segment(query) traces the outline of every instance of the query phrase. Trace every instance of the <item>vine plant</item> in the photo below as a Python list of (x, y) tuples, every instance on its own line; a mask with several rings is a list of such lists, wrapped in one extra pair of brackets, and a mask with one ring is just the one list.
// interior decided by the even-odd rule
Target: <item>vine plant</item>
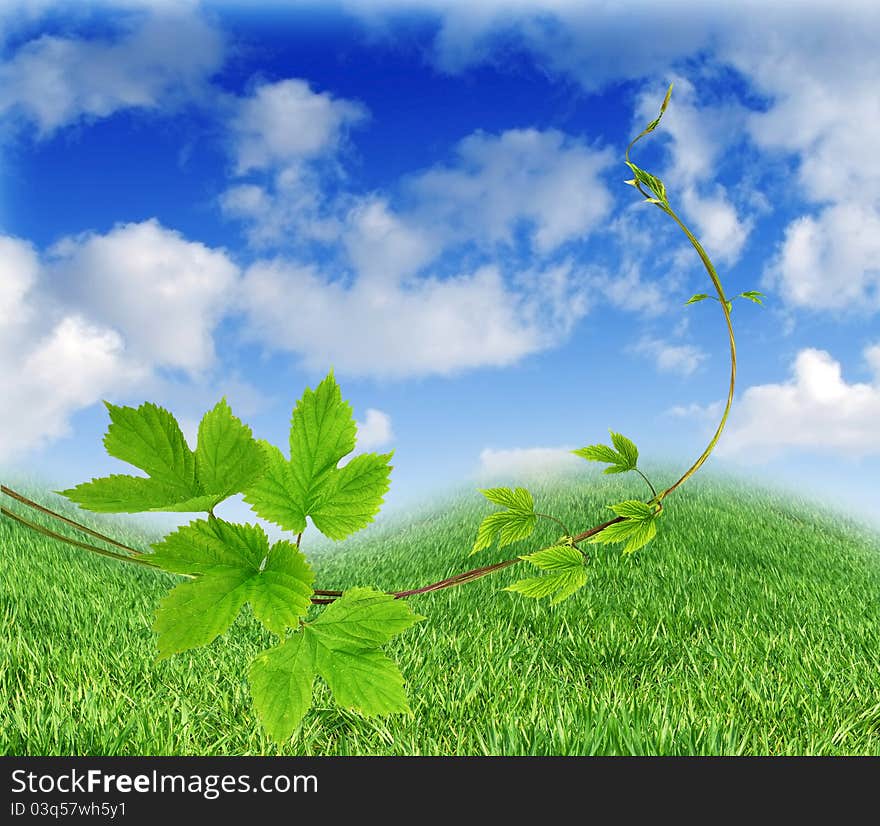
[[(624, 555), (635, 552), (655, 536), (666, 498), (702, 467), (721, 436), (733, 401), (736, 376), (736, 348), (730, 306), (715, 268), (700, 243), (671, 208), (663, 182), (629, 160), (633, 145), (657, 128), (670, 100), (670, 85), (658, 115), (628, 146), (625, 160), (634, 177), (627, 182), (675, 222), (700, 256), (721, 308), (729, 340), (731, 365), (728, 395), (718, 427), (704, 451), (678, 479), (659, 492), (639, 467), (637, 445), (620, 433), (611, 432), (611, 445), (595, 444), (574, 451), (580, 458), (606, 464), (605, 473), (637, 472), (647, 484), (651, 497), (612, 503), (613, 518), (579, 532), (571, 530), (556, 517), (537, 511), (532, 494), (524, 488), (490, 488), (481, 492), (497, 508), (481, 521), (471, 553), (528, 539), (540, 518), (551, 520), (564, 531), (552, 545), (419, 587), (388, 593), (360, 586), (343, 591), (314, 588), (314, 575), (300, 545), (309, 519), (316, 530), (333, 540), (343, 540), (372, 522), (388, 489), (392, 454), (363, 453), (340, 465), (356, 448), (356, 423), (332, 372), (314, 390), (306, 389), (292, 413), (288, 456), (274, 445), (254, 439), (250, 428), (234, 416), (224, 398), (201, 419), (195, 451), (190, 449), (173, 414), (150, 402), (135, 408), (107, 404), (110, 422), (104, 441), (107, 453), (144, 471), (148, 476), (110, 475), (60, 492), (84, 509), (112, 514), (153, 511), (202, 512), (206, 515), (174, 530), (146, 554), (46, 509), (4, 485), (1, 492), (111, 545), (113, 551), (66, 537), (3, 507), (2, 514), (52, 537), (117, 560), (170, 572), (187, 578), (161, 599), (154, 621), (160, 659), (206, 645), (227, 631), (247, 602), (256, 618), (277, 638), (277, 644), (256, 656), (249, 666), (249, 683), (254, 706), (266, 732), (279, 743), (291, 738), (311, 704), (316, 675), (325, 680), (337, 704), (369, 716), (409, 711), (402, 673), (381, 648), (388, 640), (425, 618), (413, 612), (404, 598), (472, 582), (513, 565), (527, 563), (533, 573), (505, 588), (524, 596), (559, 603), (583, 588), (588, 579), (588, 543), (622, 543)], [(240, 492), (256, 514), (290, 533), (291, 539), (271, 543), (260, 525), (230, 523), (214, 515), (216, 506)], [(739, 296), (761, 304), (761, 293), (750, 291)], [(711, 297), (697, 293), (688, 305)], [(311, 605), (323, 606), (316, 616), (310, 617)]]

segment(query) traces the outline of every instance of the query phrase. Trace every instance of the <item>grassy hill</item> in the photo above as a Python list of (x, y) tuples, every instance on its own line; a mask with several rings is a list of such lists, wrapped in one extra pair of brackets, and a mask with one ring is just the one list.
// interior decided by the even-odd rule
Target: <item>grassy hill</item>
[[(388, 646), (407, 679), (414, 714), (370, 721), (334, 708), (326, 691), (319, 694), (300, 735), (280, 752), (291, 754), (880, 754), (880, 539), (864, 528), (766, 491), (712, 480), (697, 481), (668, 501), (659, 538), (633, 558), (621, 558), (615, 547), (593, 546), (590, 584), (575, 597), (554, 609), (500, 590), (521, 575), (518, 565), (471, 585), (413, 598), (413, 607), (429, 618)], [(244, 672), (250, 655), (271, 641), (251, 617), (240, 617), (230, 634), (203, 650), (158, 663), (150, 625), (153, 609), (175, 578), (107, 560), (43, 538), (5, 519), (0, 526), (0, 752), (11, 754), (277, 754), (252, 715)], [(476, 493), (436, 511), (424, 511), (374, 528), (313, 558), (321, 588), (366, 584), (389, 590), (427, 583), (475, 565), (504, 558), (504, 551), (466, 559), (485, 505)], [(580, 529), (604, 518), (603, 504), (632, 496), (633, 487), (620, 480), (599, 483), (592, 479), (532, 487), (541, 507)], [(99, 522), (110, 535), (143, 545), (147, 538), (125, 519)]]

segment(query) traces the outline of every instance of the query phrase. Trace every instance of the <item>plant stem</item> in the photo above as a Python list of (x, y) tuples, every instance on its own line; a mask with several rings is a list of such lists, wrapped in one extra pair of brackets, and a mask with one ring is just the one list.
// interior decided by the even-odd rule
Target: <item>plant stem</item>
[(551, 515), (535, 512), (535, 515), (552, 521), (556, 523), (561, 526), (565, 533), (565, 536), (571, 536), (571, 532), (569, 528), (559, 519)]
[(15, 491), (4, 485), (0, 484), (0, 492), (36, 510), (53, 517), (83, 532), (132, 554), (139, 555), (143, 552), (122, 543), (112, 538), (53, 511)]
[(519, 557), (503, 560), (503, 561), (455, 575), (446, 579), (418, 588), (400, 591), (389, 592), (397, 598), (404, 598), (452, 587), (473, 581), (522, 561)]
[[(0, 505), (0, 514), (54, 540), (118, 561), (126, 562), (150, 568), (155, 571), (165, 570), (149, 561), (149, 556), (88, 528), (48, 509), (2, 485), (2, 492), (30, 507), (45, 513), (118, 547), (132, 552), (133, 556), (118, 554), (58, 533), (29, 520)], [(328, 604), (341, 596), (343, 592), (336, 590), (316, 590), (311, 600), (312, 604)], [(178, 575), (192, 580), (193, 575), (174, 572)]]
[(0, 507), (0, 514), (16, 521), (41, 534), (77, 547), (88, 550), (100, 555), (117, 560), (148, 567), (154, 570), (161, 570), (144, 558), (119, 554), (64, 536), (42, 526), (32, 522), (18, 515), (4, 507)]
[(733, 403), (737, 369), (737, 359), (735, 339), (730, 311), (723, 288), (714, 266), (699, 241), (668, 205), (659, 205), (678, 225), (687, 237), (698, 254), (710, 278), (717, 293), (719, 302), (724, 315), (728, 335), (730, 355), (730, 375), (728, 392), (724, 411), (714, 435), (703, 452), (685, 473), (675, 482), (655, 497), (652, 502), (660, 502), (697, 472), (711, 454), (720, 438), (725, 426)]
[(652, 494), (656, 499), (657, 493), (653, 485), (646, 475), (637, 467), (633, 468), (643, 479), (646, 483), (651, 491)]

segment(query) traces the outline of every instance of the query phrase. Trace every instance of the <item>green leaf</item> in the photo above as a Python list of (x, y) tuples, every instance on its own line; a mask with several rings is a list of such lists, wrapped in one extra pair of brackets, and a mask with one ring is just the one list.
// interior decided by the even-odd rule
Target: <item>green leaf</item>
[(320, 637), (325, 645), (332, 647), (343, 647), (356, 650), (384, 645), (393, 637), (425, 618), (413, 613), (406, 601), (369, 588), (352, 588), (345, 591), (344, 597), (335, 601), (325, 609), (315, 621), (309, 624), (308, 628)]
[(154, 552), (146, 559), (167, 571), (196, 577), (194, 581), (178, 585), (160, 603), (154, 623), (161, 658), (189, 649), (206, 645), (228, 629), (245, 603), (250, 602), (255, 615), (271, 632), (281, 636), (287, 628), (295, 627), (308, 610), (312, 593), (313, 574), (301, 552), (291, 543), (280, 541), (269, 547), (268, 538), (258, 525), (240, 525), (213, 518), (209, 520), (198, 520), (180, 528), (153, 546)]
[(480, 491), (489, 501), (508, 509), (489, 514), (481, 522), (471, 554), (492, 546), (497, 539), (499, 548), (526, 538), (531, 535), (537, 525), (537, 516), (534, 511), (534, 501), (530, 492), (523, 488), (492, 488)]
[(545, 575), (520, 580), (504, 589), (537, 599), (552, 595), (551, 604), (558, 604), (569, 597), (586, 584), (587, 578), (584, 555), (570, 544), (552, 546), (531, 554), (519, 557), (541, 570), (548, 571)]
[(104, 438), (104, 445), (109, 455), (135, 466), (148, 474), (152, 479), (190, 494), (195, 483), (195, 459), (176, 420), (170, 412), (152, 403), (145, 403), (136, 409), (105, 403), (112, 421)]
[(181, 490), (151, 478), (115, 474), (110, 476), (94, 479), (70, 489), (58, 492), (87, 510), (106, 513), (136, 513), (149, 511), (178, 510), (185, 512), (207, 510), (214, 504), (214, 498), (205, 496), (181, 499)]
[(626, 518), (635, 519), (647, 519), (653, 516), (655, 509), (650, 505), (638, 500), (628, 500), (610, 506), (616, 515)]
[(584, 567), (584, 558), (582, 553), (576, 548), (569, 544), (558, 544), (533, 553), (521, 556), (520, 558), (530, 563), (541, 570), (553, 571), (580, 567)]
[(673, 86), (671, 83), (668, 88), (660, 109), (659, 115), (647, 125), (643, 133), (644, 134), (651, 132), (658, 126), (666, 110), (670, 100)]
[(637, 465), (639, 452), (635, 444), (629, 439), (621, 434), (610, 431), (613, 446), (629, 468), (634, 469)]
[(528, 512), (534, 512), (534, 501), (530, 492), (524, 488), (511, 489), (502, 487), (479, 490), (492, 503), (506, 508)]
[(726, 300), (725, 299), (724, 304), (729, 314), (731, 312), (732, 308), (732, 301), (730, 300)]
[(305, 625), (282, 644), (257, 656), (250, 667), (250, 685), (255, 707), (268, 734), (279, 743), (289, 738), (297, 728), (311, 703), (314, 678), (318, 673), (326, 681), (337, 704), (369, 716), (409, 711), (402, 675), (395, 663), (378, 648), (396, 635), (424, 618), (411, 612), (406, 602), (371, 589), (353, 588), (332, 604), (313, 622)]
[(379, 650), (352, 651), (345, 649), (329, 648), (318, 643), (316, 647), (316, 664), (318, 672), (325, 680), (337, 704), (344, 708), (357, 711), (366, 716), (377, 716), (410, 711), (404, 685), (404, 679), (397, 665), (389, 657)]
[(262, 449), (253, 439), (250, 429), (233, 415), (224, 399), (200, 421), (197, 451), (189, 450), (177, 421), (170, 412), (150, 402), (135, 408), (106, 404), (111, 420), (104, 442), (107, 452), (149, 474), (148, 478), (118, 474), (92, 480), (60, 493), (86, 509), (98, 512), (131, 513), (150, 511), (188, 512), (210, 511), (223, 500), (252, 484), (263, 471), (265, 459)]
[(621, 434), (609, 431), (614, 448), (603, 444), (589, 446), (572, 451), (576, 455), (588, 460), (601, 462), (611, 465), (602, 472), (607, 474), (622, 473), (636, 469), (638, 460), (638, 449), (633, 442)]
[(210, 411), (204, 415), (199, 426), (197, 448), (195, 452), (196, 477), (202, 489), (209, 495), (217, 497), (221, 500), (246, 489), (256, 481), (262, 473), (266, 462), (264, 453), (259, 444), (254, 440), (251, 429), (235, 417), (224, 398)]
[(622, 521), (612, 523), (590, 539), (590, 543), (598, 543), (609, 544), (626, 542), (623, 552), (627, 554), (632, 553), (647, 544), (656, 535), (657, 520), (663, 511), (657, 506), (653, 506), (634, 500), (630, 500), (609, 506), (618, 516), (623, 517)]
[(619, 454), (612, 448), (603, 444), (598, 444), (571, 451), (576, 455), (590, 461), (595, 461), (613, 464), (617, 464), (620, 458)]
[(296, 533), (304, 532), (308, 516), (322, 533), (334, 540), (343, 539), (372, 522), (388, 489), (392, 454), (361, 454), (340, 469), (338, 462), (355, 449), (356, 426), (350, 405), (342, 400), (341, 393), (332, 372), (313, 390), (307, 389), (293, 411), (290, 436), (290, 461), (286, 459), (279, 449), (266, 443), (261, 443), (266, 454), (266, 471), (246, 493), (245, 500), (258, 515)]
[(708, 299), (710, 296), (707, 294), (695, 294), (684, 304), (689, 305)]
[(323, 496), (316, 500), (309, 513), (316, 527), (330, 539), (341, 540), (372, 522), (382, 501), (382, 495), (388, 490), (391, 453), (383, 454), (360, 454), (328, 478)]
[(767, 297), (762, 292), (752, 290), (754, 291), (746, 291), (740, 294), (740, 296), (747, 299), (755, 303), (761, 305), (763, 304), (762, 298)]
[(504, 589), (513, 592), (517, 592), (524, 596), (538, 599), (552, 595), (551, 604), (556, 605), (573, 595), (585, 585), (588, 579), (585, 567), (581, 565), (581, 568), (520, 580)]
[(667, 201), (667, 196), (664, 184), (660, 179), (637, 166), (630, 161), (626, 161), (627, 166), (633, 171), (636, 181), (649, 189), (655, 196), (659, 200), (665, 204)]
[(312, 693), (316, 673), (314, 640), (303, 631), (292, 635), (281, 645), (263, 652), (252, 661), (249, 671), (249, 685), (255, 709), (267, 734), (279, 744), (287, 740), (293, 733), (312, 704)]

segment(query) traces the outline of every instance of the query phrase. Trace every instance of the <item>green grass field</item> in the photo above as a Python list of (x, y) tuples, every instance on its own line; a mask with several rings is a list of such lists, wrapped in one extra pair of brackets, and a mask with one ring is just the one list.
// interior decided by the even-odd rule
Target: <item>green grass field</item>
[[(413, 607), (428, 618), (387, 647), (406, 677), (414, 713), (372, 721), (335, 708), (323, 688), (299, 735), (281, 754), (507, 754), (880, 754), (880, 540), (867, 529), (773, 493), (709, 479), (695, 482), (668, 501), (659, 538), (633, 558), (621, 558), (616, 547), (592, 546), (591, 582), (583, 591), (556, 609), (500, 590), (521, 575), (517, 566), (468, 586), (414, 598)], [(35, 535), (6, 519), (0, 523), (0, 653), (0, 751), (7, 754), (277, 754), (251, 713), (244, 669), (250, 656), (272, 641), (251, 617), (241, 616), (229, 634), (206, 649), (157, 663), (150, 623), (155, 605), (175, 578), (107, 560)], [(364, 584), (386, 589), (414, 586), (505, 557), (507, 550), (466, 558), (480, 518), (490, 509), (475, 492), (441, 512), (426, 512), (373, 527), (359, 537), (315, 555), (319, 588)], [(634, 483), (590, 479), (533, 487), (542, 510), (557, 514), (578, 529), (603, 519), (602, 504), (633, 496)], [(147, 538), (125, 518), (96, 521), (110, 534), (142, 545)]]

